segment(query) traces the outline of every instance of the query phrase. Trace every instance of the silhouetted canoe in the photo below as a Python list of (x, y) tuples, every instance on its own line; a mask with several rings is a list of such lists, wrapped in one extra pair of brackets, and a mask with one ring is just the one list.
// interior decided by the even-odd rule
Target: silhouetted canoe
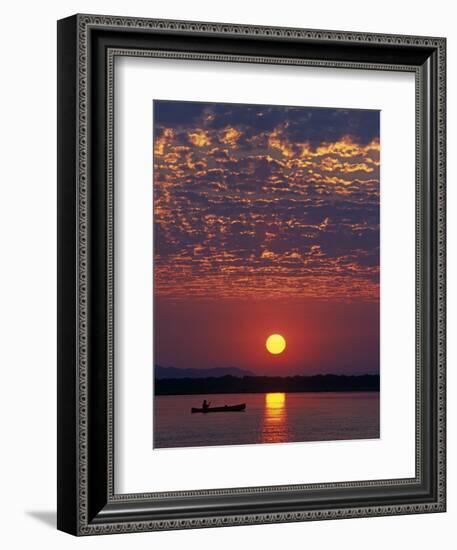
[(246, 403), (234, 405), (227, 405), (219, 407), (209, 407), (205, 409), (203, 408), (192, 408), (191, 411), (193, 413), (199, 413), (222, 412), (231, 412), (244, 411), (246, 408)]

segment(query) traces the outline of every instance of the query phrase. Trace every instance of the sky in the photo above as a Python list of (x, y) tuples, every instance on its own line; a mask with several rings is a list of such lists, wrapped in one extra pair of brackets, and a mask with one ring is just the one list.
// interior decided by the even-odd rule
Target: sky
[[(374, 373), (379, 371), (379, 235), (380, 167), (379, 111), (155, 100), (154, 105), (154, 357), (156, 365), (197, 368), (236, 366), (259, 374), (276, 375), (331, 373)], [(281, 355), (273, 356), (265, 350), (265, 338), (276, 331), (284, 336), (288, 345)]]

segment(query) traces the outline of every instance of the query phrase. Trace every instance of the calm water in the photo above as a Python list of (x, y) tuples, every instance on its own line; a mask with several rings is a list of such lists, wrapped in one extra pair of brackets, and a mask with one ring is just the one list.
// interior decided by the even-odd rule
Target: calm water
[[(154, 433), (154, 447), (158, 448), (290, 442), (361, 439), (379, 438), (379, 392), (344, 392), (308, 393), (229, 394), (205, 396), (201, 395), (179, 396), (155, 396)], [(200, 407), (204, 398), (208, 399), (212, 406), (246, 403), (247, 409), (243, 412), (211, 413), (204, 414), (200, 413), (191, 414), (191, 407)]]

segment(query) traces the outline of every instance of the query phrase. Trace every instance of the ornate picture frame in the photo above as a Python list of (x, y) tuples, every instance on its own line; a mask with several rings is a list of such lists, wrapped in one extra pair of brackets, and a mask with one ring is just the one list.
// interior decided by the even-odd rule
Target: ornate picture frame
[[(76, 15), (58, 21), (58, 529), (76, 535), (83, 535), (346, 518), (445, 511), (445, 273), (446, 41), (442, 38), (269, 27), (94, 15)], [(114, 260), (113, 176), (114, 58), (125, 55), (190, 60), (297, 65), (320, 67), (409, 72), (415, 74), (416, 164), (416, 368), (415, 477), (306, 484), (125, 494), (116, 493), (114, 483), (114, 377), (113, 362), (114, 328), (113, 302)]]

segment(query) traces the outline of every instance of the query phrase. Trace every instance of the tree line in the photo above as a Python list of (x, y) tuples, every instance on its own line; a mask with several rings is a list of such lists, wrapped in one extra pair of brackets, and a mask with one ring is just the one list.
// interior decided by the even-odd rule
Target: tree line
[(309, 392), (362, 391), (379, 391), (380, 381), (379, 375), (340, 375), (326, 374), (324, 375), (278, 377), (280, 376), (251, 376), (237, 377), (229, 375), (220, 377), (156, 379), (154, 386), (155, 395), (181, 395), (204, 394), (234, 393)]

